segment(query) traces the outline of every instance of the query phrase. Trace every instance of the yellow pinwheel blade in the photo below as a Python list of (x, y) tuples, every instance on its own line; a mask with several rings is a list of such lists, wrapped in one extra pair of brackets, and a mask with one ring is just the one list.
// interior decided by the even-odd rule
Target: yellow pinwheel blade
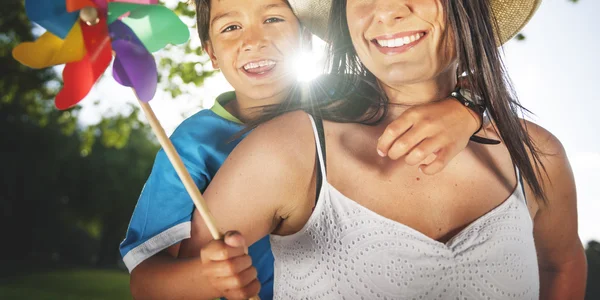
[(81, 60), (84, 56), (86, 52), (84, 44), (82, 32), (79, 23), (76, 23), (64, 40), (47, 31), (35, 41), (22, 43), (13, 49), (12, 53), (14, 58), (21, 63), (32, 68), (43, 68)]

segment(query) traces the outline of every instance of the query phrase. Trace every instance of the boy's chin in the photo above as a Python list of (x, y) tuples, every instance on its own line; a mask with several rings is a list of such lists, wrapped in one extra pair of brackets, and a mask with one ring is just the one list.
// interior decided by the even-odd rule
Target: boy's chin
[(258, 102), (270, 102), (268, 103), (262, 103), (259, 105), (268, 104), (276, 104), (283, 101), (292, 88), (293, 80), (284, 84), (274, 84), (248, 85), (238, 88), (234, 87), (238, 96), (243, 95), (250, 100), (255, 100)]
[[(284, 99), (289, 88), (281, 87), (262, 87), (258, 86), (248, 93), (246, 95), (249, 99), (254, 100), (261, 102), (265, 100), (270, 100), (268, 104), (276, 104), (280, 102)], [(282, 98), (280, 99), (274, 99), (276, 98)]]

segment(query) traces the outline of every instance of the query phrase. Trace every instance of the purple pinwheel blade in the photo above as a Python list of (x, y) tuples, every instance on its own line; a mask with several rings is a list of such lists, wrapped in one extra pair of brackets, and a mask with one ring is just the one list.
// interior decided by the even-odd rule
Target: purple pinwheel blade
[[(120, 84), (124, 86), (131, 87), (132, 87), (132, 84), (127, 75), (127, 73), (124, 66), (122, 65), (121, 60), (117, 59), (115, 59), (113, 63), (113, 78)], [(113, 50), (114, 48), (114, 43), (113, 45)]]
[(150, 101), (156, 94), (158, 77), (155, 59), (152, 55), (135, 35), (131, 29), (121, 21), (117, 20), (108, 26), (112, 37), (112, 47), (115, 53), (115, 60), (113, 66), (113, 76), (117, 82), (125, 86), (132, 87), (135, 91), (139, 99), (145, 102)]

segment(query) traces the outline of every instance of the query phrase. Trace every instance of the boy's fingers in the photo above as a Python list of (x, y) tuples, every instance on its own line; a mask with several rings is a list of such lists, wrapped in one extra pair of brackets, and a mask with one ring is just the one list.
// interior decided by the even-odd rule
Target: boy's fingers
[(394, 141), (392, 145), (387, 154), (390, 159), (396, 160), (410, 152), (414, 148), (425, 139), (430, 136), (428, 133), (429, 129), (428, 126), (413, 126), (406, 132), (401, 136)]
[(437, 154), (441, 149), (444, 145), (442, 144), (443, 139), (438, 137), (439, 138), (432, 138), (426, 139), (419, 144), (415, 147), (406, 155), (405, 160), (406, 164), (414, 166), (420, 163), (424, 163), (424, 160), (428, 158), (432, 154)]
[(201, 258), (203, 262), (216, 261), (222, 261), (247, 254), (244, 247), (231, 247), (225, 244), (224, 241), (212, 241), (204, 247), (201, 251)]
[(436, 157), (434, 161), (426, 165), (422, 165), (419, 167), (422, 172), (427, 175), (434, 175), (442, 171), (447, 165), (460, 151), (453, 151), (455, 150), (450, 151), (447, 149), (442, 149), (436, 153)]
[(213, 261), (205, 264), (203, 268), (203, 272), (208, 276), (215, 278), (219, 278), (235, 276), (239, 273), (251, 267), (252, 265), (252, 258), (248, 255), (243, 255), (228, 260), (218, 261)]
[(224, 236), (224, 240), (225, 244), (231, 247), (241, 247), (245, 248), (246, 246), (245, 238), (239, 232), (235, 231), (228, 231)]
[(384, 132), (381, 136), (378, 141), (377, 148), (379, 155), (384, 157), (388, 155), (390, 149), (396, 140), (406, 132), (412, 128), (413, 123), (406, 118), (401, 117), (388, 125)]
[(230, 290), (241, 289), (248, 285), (257, 278), (257, 271), (255, 267), (250, 266), (246, 269), (233, 276), (226, 277), (222, 278), (217, 282), (215, 282), (214, 287), (220, 290)]
[(245, 300), (258, 295), (259, 292), (261, 287), (260, 283), (257, 278), (250, 283), (244, 287), (240, 289), (231, 290), (227, 290), (225, 293), (225, 298), (230, 299), (236, 299)]

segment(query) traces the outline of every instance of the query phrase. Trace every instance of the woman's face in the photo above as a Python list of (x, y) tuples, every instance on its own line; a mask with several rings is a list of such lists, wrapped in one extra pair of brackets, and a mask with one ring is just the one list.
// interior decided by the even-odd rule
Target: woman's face
[(453, 76), (457, 66), (452, 38), (445, 38), (447, 27), (444, 8), (440, 0), (347, 0), (347, 17), (350, 35), (355, 49), (363, 64), (384, 84), (392, 87), (438, 79), (441, 76)]

